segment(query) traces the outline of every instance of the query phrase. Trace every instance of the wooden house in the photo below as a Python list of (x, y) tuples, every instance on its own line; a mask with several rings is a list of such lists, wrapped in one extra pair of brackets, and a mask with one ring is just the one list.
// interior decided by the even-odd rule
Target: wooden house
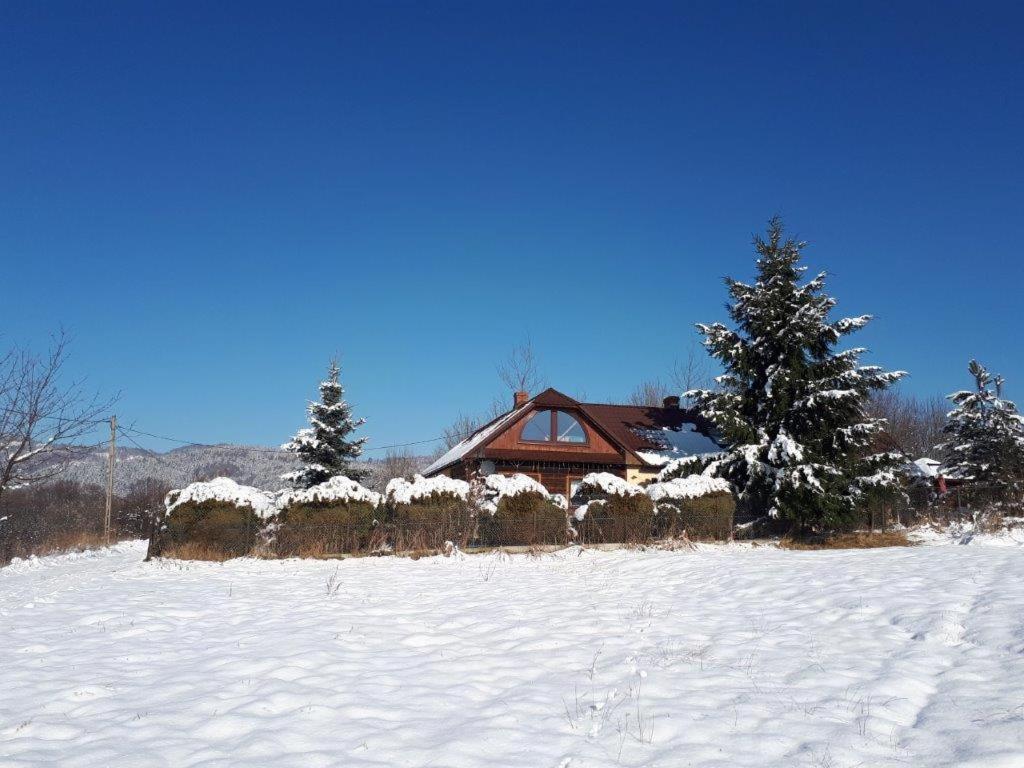
[(608, 472), (636, 483), (653, 479), (664, 465), (673, 459), (691, 455), (717, 452), (721, 449), (712, 437), (711, 425), (694, 412), (680, 407), (679, 397), (666, 398), (661, 407), (654, 407), (580, 402), (550, 387), (532, 398), (525, 392), (516, 393), (512, 409), (479, 428), (431, 464), (425, 471), (427, 477), (442, 474), (465, 480), (475, 472), (481, 475), (522, 473), (539, 481), (551, 492), (572, 496), (574, 483), (590, 472)]

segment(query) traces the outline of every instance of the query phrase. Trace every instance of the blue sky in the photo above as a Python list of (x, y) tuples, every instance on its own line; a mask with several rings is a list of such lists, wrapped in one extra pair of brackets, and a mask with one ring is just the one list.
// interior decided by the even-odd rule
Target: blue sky
[(642, 379), (661, 375), (696, 342), (693, 322), (725, 319), (722, 276), (752, 276), (751, 234), (776, 212), (806, 241), (808, 266), (828, 270), (842, 312), (877, 316), (857, 341), (873, 350), (867, 360), (912, 372), (905, 389), (926, 396), (967, 385), (966, 362), (973, 355), (1007, 376), (1010, 396), (1024, 394), (1019, 312), (1022, 280), (1024, 65), (1020, 4), (743, 4), (465, 3), (261, 4), (7, 2), (0, 5), (0, 248), (4, 274), (4, 339), (38, 345), (60, 324), (75, 336), (72, 370), (105, 392), (122, 391), (117, 415), (145, 430), (207, 442), (281, 443), (294, 431), (332, 353), (340, 353), (347, 392), (374, 446), (435, 437), (458, 412), (477, 413), (503, 392), (494, 365), (529, 335), (549, 385), (594, 399), (621, 399)]

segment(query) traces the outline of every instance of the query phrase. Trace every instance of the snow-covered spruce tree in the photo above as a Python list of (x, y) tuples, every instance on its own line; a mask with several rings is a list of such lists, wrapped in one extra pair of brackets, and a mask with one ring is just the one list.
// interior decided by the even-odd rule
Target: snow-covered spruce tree
[(696, 326), (705, 337), (704, 345), (725, 369), (716, 389), (693, 390), (685, 394), (716, 425), (729, 448), (706, 471), (732, 482), (746, 513), (787, 519), (804, 529), (827, 529), (850, 523), (870, 496), (894, 491), (899, 455), (872, 453), (872, 441), (885, 422), (867, 416), (864, 408), (871, 392), (884, 389), (906, 374), (858, 364), (864, 348), (834, 351), (841, 338), (867, 325), (871, 316), (828, 320), (837, 301), (823, 292), (825, 273), (801, 284), (806, 267), (798, 265), (805, 243), (783, 238), (783, 224), (777, 216), (769, 221), (766, 237), (755, 236), (757, 279), (753, 286), (726, 278), (731, 300), (727, 310), (736, 326), (733, 330), (720, 323)]
[(339, 366), (333, 359), (330, 364), (328, 378), (319, 385), (321, 401), (309, 403), (308, 410), (311, 427), (300, 429), (293, 439), (281, 447), (285, 450), (295, 453), (304, 465), (301, 469), (282, 475), (282, 479), (301, 489), (313, 487), (337, 475), (343, 475), (355, 480), (363, 480), (364, 473), (354, 465), (354, 460), (360, 456), (366, 438), (350, 439), (351, 433), (364, 423), (363, 419), (353, 420), (350, 406), (343, 398), (344, 391), (339, 381)]
[(941, 447), (947, 454), (941, 471), (949, 477), (968, 480), (981, 496), (995, 500), (1007, 500), (1019, 495), (1024, 484), (1024, 421), (1013, 402), (1002, 397), (1003, 380), (1001, 376), (993, 376), (977, 361), (971, 360), (968, 369), (976, 384), (975, 389), (958, 391), (948, 397), (956, 406), (948, 415), (944, 430), (947, 440)]

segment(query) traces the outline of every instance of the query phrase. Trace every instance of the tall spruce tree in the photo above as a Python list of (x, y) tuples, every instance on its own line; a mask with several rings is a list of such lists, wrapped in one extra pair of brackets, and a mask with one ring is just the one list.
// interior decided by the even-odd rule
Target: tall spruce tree
[(956, 406), (948, 415), (944, 432), (948, 437), (942, 447), (946, 454), (942, 470), (949, 477), (972, 481), (970, 485), (986, 496), (996, 499), (1006, 499), (1008, 494), (1020, 494), (1024, 481), (1024, 421), (1013, 402), (1002, 397), (1003, 377), (991, 375), (987, 369), (973, 359), (967, 368), (975, 381), (975, 389), (958, 391), (948, 396)]
[(312, 427), (300, 429), (292, 439), (281, 448), (295, 453), (303, 463), (302, 468), (281, 476), (297, 488), (308, 488), (321, 483), (335, 476), (343, 475), (356, 480), (364, 480), (365, 473), (354, 465), (354, 460), (361, 455), (366, 438), (350, 439), (351, 433), (364, 423), (363, 419), (353, 420), (351, 406), (343, 399), (344, 391), (339, 381), (339, 367), (336, 360), (331, 360), (328, 378), (319, 385), (321, 401), (308, 404), (309, 421)]
[(805, 243), (783, 238), (783, 224), (777, 216), (770, 220), (766, 236), (755, 236), (757, 279), (753, 286), (726, 278), (731, 301), (727, 308), (735, 326), (733, 330), (720, 323), (697, 326), (709, 351), (725, 368), (716, 388), (685, 393), (718, 428), (729, 449), (705, 471), (732, 481), (746, 512), (790, 520), (804, 528), (831, 528), (851, 521), (869, 494), (894, 489), (899, 456), (872, 452), (871, 444), (885, 421), (868, 417), (864, 408), (872, 391), (882, 390), (904, 376), (905, 372), (887, 372), (876, 366), (859, 366), (863, 348), (834, 351), (841, 338), (867, 325), (870, 315), (829, 321), (836, 300), (824, 293), (824, 272), (801, 285), (805, 267), (799, 265)]

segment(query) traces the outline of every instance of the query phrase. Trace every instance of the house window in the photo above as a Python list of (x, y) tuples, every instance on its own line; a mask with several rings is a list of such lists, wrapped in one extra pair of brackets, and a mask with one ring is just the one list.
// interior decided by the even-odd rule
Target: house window
[(535, 412), (527, 421), (521, 432), (521, 440), (527, 442), (555, 442), (583, 444), (587, 442), (586, 432), (578, 420), (565, 411), (551, 410), (541, 410)]

